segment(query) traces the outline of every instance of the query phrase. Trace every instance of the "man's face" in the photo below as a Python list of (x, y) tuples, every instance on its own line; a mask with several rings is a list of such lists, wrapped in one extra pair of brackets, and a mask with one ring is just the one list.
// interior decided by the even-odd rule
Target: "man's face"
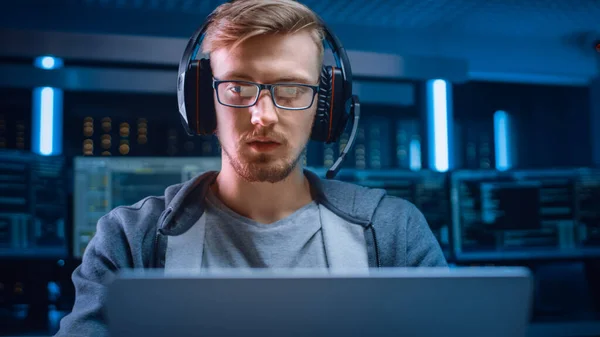
[[(217, 135), (225, 157), (236, 173), (249, 182), (277, 182), (286, 178), (296, 166), (309, 139), (317, 105), (317, 95), (309, 108), (302, 110), (287, 110), (276, 107), (268, 90), (262, 90), (255, 105), (247, 108), (234, 108), (219, 104), (215, 92), (215, 103), (217, 119)], [(266, 84), (289, 83), (318, 84), (320, 72), (319, 51), (309, 32), (303, 31), (294, 34), (261, 36), (249, 39), (233, 50), (219, 49), (211, 53), (211, 63), (214, 77), (220, 80), (239, 80)], [(220, 87), (219, 92), (230, 92), (233, 96), (241, 91), (240, 87), (231, 86), (224, 89)]]

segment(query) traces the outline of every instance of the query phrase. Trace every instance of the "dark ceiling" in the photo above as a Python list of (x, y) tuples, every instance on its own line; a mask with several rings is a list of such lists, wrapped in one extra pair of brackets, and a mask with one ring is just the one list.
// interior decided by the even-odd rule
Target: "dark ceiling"
[[(318, 13), (331, 25), (367, 26), (405, 31), (448, 33), (497, 37), (519, 37), (564, 39), (594, 32), (600, 35), (600, 1), (596, 0), (404, 0), (302, 0)], [(214, 0), (20, 0), (2, 3), (5, 8), (0, 12), (0, 25), (10, 28), (34, 28), (140, 34), (187, 36), (191, 27), (197, 26), (210, 11), (224, 1)]]
[[(522, 74), (530, 74), (529, 80), (556, 83), (583, 83), (600, 74), (600, 53), (594, 51), (595, 42), (600, 42), (600, 0), (329, 0), (300, 0), (320, 14), (348, 49), (400, 55), (416, 55), (424, 57), (445, 57), (467, 60), (471, 77), (494, 80), (523, 81)], [(204, 18), (224, 0), (14, 0), (0, 2), (0, 29), (34, 30), (188, 38), (201, 24)]]

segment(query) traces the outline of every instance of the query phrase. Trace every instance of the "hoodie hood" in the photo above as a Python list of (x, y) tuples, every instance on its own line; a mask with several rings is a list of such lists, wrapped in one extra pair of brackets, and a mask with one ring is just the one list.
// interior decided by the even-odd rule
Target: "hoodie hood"
[[(335, 214), (352, 223), (366, 227), (371, 223), (373, 215), (379, 204), (386, 194), (385, 190), (368, 188), (340, 181), (322, 179), (310, 170), (305, 169), (304, 173), (308, 180), (313, 198), (317, 203), (326, 207)], [(204, 212), (204, 200), (209, 188), (218, 175), (219, 171), (208, 171), (184, 183), (171, 186), (165, 190), (165, 210), (161, 216), (158, 225), (160, 234), (168, 236), (176, 236), (186, 232)]]

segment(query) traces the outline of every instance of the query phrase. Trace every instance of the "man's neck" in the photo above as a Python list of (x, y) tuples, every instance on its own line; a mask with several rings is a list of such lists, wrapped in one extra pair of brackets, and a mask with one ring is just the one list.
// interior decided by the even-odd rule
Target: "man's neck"
[(229, 166), (224, 164), (212, 187), (213, 192), (224, 204), (237, 213), (260, 223), (269, 224), (285, 218), (312, 201), (309, 183), (303, 172), (302, 168), (299, 164), (287, 178), (277, 183), (261, 182), (249, 183), (242, 178)]

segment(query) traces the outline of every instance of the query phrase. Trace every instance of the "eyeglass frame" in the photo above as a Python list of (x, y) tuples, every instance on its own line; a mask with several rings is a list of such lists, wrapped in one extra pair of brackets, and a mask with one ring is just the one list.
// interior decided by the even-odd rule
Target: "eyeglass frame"
[[(248, 81), (240, 80), (220, 80), (213, 77), (212, 86), (216, 93), (217, 99), (219, 103), (224, 106), (235, 108), (248, 108), (253, 106), (257, 104), (259, 98), (262, 91), (266, 89), (269, 91), (273, 104), (278, 108), (286, 110), (296, 110), (296, 111), (308, 109), (313, 106), (316, 94), (318, 94), (320, 87), (319, 85), (313, 85), (301, 83), (287, 83), (265, 84)], [(257, 86), (259, 89), (257, 94), (253, 103), (249, 105), (245, 105), (241, 106), (222, 103), (219, 94), (218, 87), (221, 83), (225, 83), (227, 82), (235, 82), (253, 85)], [(305, 107), (299, 108), (294, 108), (284, 107), (277, 104), (275, 99), (274, 88), (278, 86), (300, 86), (309, 88), (313, 90), (313, 93), (311, 97), (311, 101), (309, 105)]]

